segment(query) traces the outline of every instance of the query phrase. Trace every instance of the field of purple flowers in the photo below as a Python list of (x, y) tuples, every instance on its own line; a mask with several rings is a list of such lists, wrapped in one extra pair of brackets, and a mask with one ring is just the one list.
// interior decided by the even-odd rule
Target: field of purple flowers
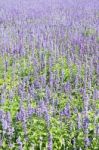
[(99, 1), (97, 0), (5, 0), (0, 2), (0, 150), (99, 150)]

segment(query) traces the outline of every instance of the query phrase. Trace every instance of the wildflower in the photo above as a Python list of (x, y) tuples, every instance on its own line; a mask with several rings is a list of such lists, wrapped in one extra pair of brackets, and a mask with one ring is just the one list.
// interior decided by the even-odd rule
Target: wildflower
[(17, 114), (17, 118), (19, 121), (23, 121), (26, 122), (26, 119), (27, 115), (25, 110), (22, 106), (20, 110)]
[(77, 117), (78, 123), (78, 129), (81, 129), (81, 115), (82, 114), (78, 113), (78, 119)]
[(22, 144), (21, 140), (19, 136), (18, 139), (16, 141), (19, 146), (19, 150), (23, 150), (22, 145), (23, 147), (23, 142)]
[(67, 104), (64, 109), (61, 113), (61, 115), (64, 115), (68, 117), (69, 119), (70, 117), (70, 106), (71, 105)]
[(52, 136), (53, 135), (49, 133), (48, 138), (48, 150), (52, 150), (53, 148)]
[(90, 140), (87, 136), (85, 139), (85, 147), (88, 147), (90, 144)]
[(86, 129), (88, 128), (89, 121), (88, 117), (85, 117), (83, 120), (83, 128)]

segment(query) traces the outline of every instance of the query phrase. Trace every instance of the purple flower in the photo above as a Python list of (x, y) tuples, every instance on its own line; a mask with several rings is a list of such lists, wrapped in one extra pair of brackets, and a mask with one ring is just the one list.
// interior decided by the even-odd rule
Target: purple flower
[(36, 110), (33, 108), (29, 107), (27, 113), (29, 117), (36, 113)]
[(38, 80), (35, 80), (34, 83), (34, 88), (39, 88), (40, 86), (40, 84)]
[(88, 117), (85, 117), (83, 120), (83, 128), (86, 129), (88, 128), (89, 121)]
[(10, 139), (12, 135), (13, 135), (14, 129), (12, 126), (11, 122), (12, 122), (11, 116), (10, 112), (7, 112), (6, 115), (6, 119), (8, 127), (7, 128), (7, 133), (9, 136)]
[(53, 77), (53, 73), (51, 71), (50, 74), (50, 78), (49, 79), (50, 87), (53, 88), (54, 81)]
[(77, 117), (78, 125), (78, 129), (81, 129), (81, 116), (79, 112), (78, 114), (78, 119)]
[(4, 104), (5, 100), (5, 95), (2, 94), (1, 96), (0, 103), (3, 104)]
[(6, 115), (6, 119), (9, 125), (11, 122), (12, 121), (10, 112), (7, 112)]
[(99, 122), (96, 127), (96, 133), (98, 137), (99, 135)]
[(0, 111), (0, 120), (1, 120), (3, 115), (3, 111), (1, 109)]
[(4, 119), (2, 119), (2, 127), (4, 131), (7, 130), (8, 126), (7, 121)]
[(47, 106), (44, 101), (40, 101), (39, 106), (37, 112), (38, 114), (43, 115), (46, 121), (48, 127), (49, 127), (50, 121), (50, 117)]
[(61, 113), (61, 115), (64, 115), (68, 117), (69, 119), (70, 117), (70, 106), (71, 105), (67, 104), (64, 109)]
[(71, 86), (69, 80), (64, 86), (64, 91), (66, 92), (70, 92)]
[(3, 142), (2, 137), (0, 134), (0, 147), (2, 147)]
[(48, 103), (50, 98), (51, 92), (50, 94), (50, 89), (47, 85), (46, 88), (46, 99)]
[(23, 144), (21, 141), (20, 137), (18, 137), (18, 139), (16, 141), (19, 146), (19, 150), (23, 150), (22, 146)]
[(46, 123), (47, 123), (47, 127), (49, 128), (50, 124), (50, 116), (48, 112), (48, 110), (44, 115)]
[(94, 101), (95, 100), (99, 99), (99, 91), (96, 89), (94, 89), (93, 96)]
[(42, 86), (45, 87), (46, 83), (46, 77), (45, 76), (41, 76), (41, 80), (40, 78)]
[(53, 148), (52, 136), (53, 135), (49, 133), (48, 138), (48, 150), (52, 150)]
[(85, 147), (91, 146), (90, 145), (90, 140), (87, 136), (84, 141), (85, 141)]
[(20, 110), (17, 114), (17, 118), (19, 121), (23, 121), (26, 122), (26, 119), (27, 115), (25, 110), (22, 106)]
[(39, 106), (40, 109), (42, 113), (46, 113), (47, 111), (47, 107), (44, 101), (40, 101)]

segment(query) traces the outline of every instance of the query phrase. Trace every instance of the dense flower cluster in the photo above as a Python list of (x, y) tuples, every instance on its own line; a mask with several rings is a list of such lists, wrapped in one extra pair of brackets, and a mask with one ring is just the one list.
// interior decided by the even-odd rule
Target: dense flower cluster
[(11, 150), (89, 150), (99, 150), (99, 1), (97, 0), (13, 0), (7, 0), (5, 1), (0, 1), (0, 149)]

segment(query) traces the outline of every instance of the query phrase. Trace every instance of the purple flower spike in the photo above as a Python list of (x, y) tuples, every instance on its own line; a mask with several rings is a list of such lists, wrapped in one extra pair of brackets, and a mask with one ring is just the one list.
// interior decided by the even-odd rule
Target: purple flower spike
[(53, 145), (52, 138), (52, 134), (49, 133), (48, 140), (48, 150), (53, 150)]
[(65, 115), (66, 117), (70, 118), (70, 106), (71, 105), (67, 104), (64, 109), (61, 113), (61, 115)]

